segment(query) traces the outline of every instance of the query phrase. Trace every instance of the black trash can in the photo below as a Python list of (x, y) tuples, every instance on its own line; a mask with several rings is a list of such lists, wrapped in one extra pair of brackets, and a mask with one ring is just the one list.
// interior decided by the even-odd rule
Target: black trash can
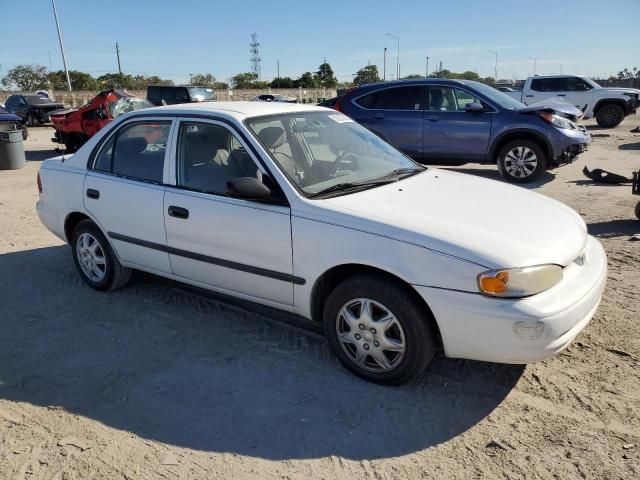
[(7, 131), (0, 131), (0, 170), (8, 170), (24, 168), (26, 165), (26, 160), (23, 143), (22, 130), (9, 130)]

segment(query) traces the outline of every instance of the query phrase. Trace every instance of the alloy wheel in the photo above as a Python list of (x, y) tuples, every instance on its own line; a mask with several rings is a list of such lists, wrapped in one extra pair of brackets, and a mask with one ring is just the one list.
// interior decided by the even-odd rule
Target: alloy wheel
[(82, 233), (78, 238), (76, 244), (76, 252), (78, 263), (86, 277), (95, 282), (100, 282), (106, 277), (106, 261), (103, 248), (95, 237), (89, 233)]
[(391, 371), (401, 363), (406, 351), (405, 335), (402, 326), (394, 314), (383, 304), (367, 298), (358, 298), (349, 301), (339, 310), (336, 320), (336, 331), (341, 348), (356, 365), (365, 370), (372, 372), (382, 373)]
[(504, 161), (504, 165), (507, 172), (510, 175), (517, 178), (526, 178), (534, 173), (538, 165), (538, 159), (533, 150), (527, 147), (520, 146), (514, 148), (507, 153)]

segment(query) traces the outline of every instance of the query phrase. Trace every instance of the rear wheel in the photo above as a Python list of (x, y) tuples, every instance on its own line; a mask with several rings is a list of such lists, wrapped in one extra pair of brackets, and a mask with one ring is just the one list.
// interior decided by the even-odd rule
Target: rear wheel
[(88, 285), (97, 290), (113, 290), (124, 286), (129, 280), (131, 276), (131, 269), (122, 266), (119, 261), (106, 238), (94, 222), (90, 220), (83, 220), (75, 227), (71, 243), (74, 262), (81, 277)]
[(83, 136), (79, 134), (68, 134), (65, 143), (65, 148), (67, 152), (71, 153), (75, 152), (83, 145), (85, 141)]
[(607, 128), (611, 128), (615, 127), (621, 123), (624, 119), (625, 114), (623, 109), (620, 105), (614, 104), (607, 104), (598, 109), (596, 116), (597, 123), (600, 127)]
[(640, 202), (638, 202), (635, 208), (635, 214), (639, 221), (640, 219)]
[(27, 118), (27, 122), (26, 122), (28, 126), (33, 127), (37, 126), (39, 123), (34, 114), (28, 114)]
[(406, 289), (394, 282), (378, 276), (364, 274), (351, 277), (336, 287), (327, 299), (324, 315), (325, 332), (333, 350), (343, 365), (353, 373), (367, 380), (384, 384), (401, 384), (413, 378), (424, 370), (435, 354), (436, 342), (427, 311)]
[(536, 143), (530, 140), (518, 139), (510, 142), (503, 147), (499, 153), (497, 162), (499, 171), (505, 180), (515, 183), (525, 183), (533, 181), (541, 176), (546, 169), (547, 163), (546, 156), (542, 148)]

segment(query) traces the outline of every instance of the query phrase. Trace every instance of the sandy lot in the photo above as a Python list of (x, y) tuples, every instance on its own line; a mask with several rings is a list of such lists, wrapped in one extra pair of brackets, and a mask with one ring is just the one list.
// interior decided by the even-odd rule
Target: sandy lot
[[(567, 351), (543, 363), (522, 367), (438, 358), (418, 382), (395, 389), (364, 383), (341, 368), (320, 335), (291, 324), (292, 319), (269, 310), (226, 301), (144, 275), (136, 275), (128, 287), (106, 295), (91, 290), (82, 283), (74, 269), (68, 248), (41, 226), (34, 211), (37, 194), (35, 175), (42, 159), (52, 155), (49, 128), (34, 129), (26, 145), (30, 162), (24, 170), (0, 172), (0, 479), (181, 479), (220, 478), (333, 479), (450, 478), (631, 479), (640, 477), (640, 242), (629, 240), (640, 228), (632, 213), (639, 198), (631, 195), (630, 186), (595, 186), (580, 174), (584, 164), (627, 174), (640, 167), (640, 134), (629, 132), (640, 123), (637, 116), (608, 132), (590, 126), (595, 143), (575, 164), (555, 170), (531, 188), (562, 201), (579, 211), (609, 253), (609, 279), (603, 302), (593, 321)], [(469, 166), (459, 170), (498, 179), (494, 168)]]

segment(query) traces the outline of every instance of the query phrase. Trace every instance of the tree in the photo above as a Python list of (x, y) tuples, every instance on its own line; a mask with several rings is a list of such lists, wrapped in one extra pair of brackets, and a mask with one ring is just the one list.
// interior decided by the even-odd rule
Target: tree
[(134, 78), (130, 75), (118, 73), (106, 73), (96, 79), (98, 83), (100, 88), (104, 89), (109, 88), (132, 89), (134, 88)]
[(255, 88), (256, 83), (258, 79), (258, 75), (253, 72), (248, 72), (244, 73), (240, 73), (231, 78), (231, 83), (234, 89), (246, 89)]
[(378, 69), (376, 65), (368, 65), (358, 70), (353, 81), (354, 85), (362, 85), (364, 84), (380, 82), (381, 80), (379, 76)]
[(25, 91), (31, 91), (46, 88), (47, 86), (48, 74), (47, 67), (40, 65), (24, 65), (18, 65), (8, 71), (6, 76), (2, 80), (2, 85), (8, 88), (15, 86), (18, 90)]
[(294, 81), (294, 88), (315, 88), (318, 86), (318, 82), (317, 78), (310, 72), (304, 72), (298, 79)]
[(617, 78), (620, 79), (640, 78), (640, 70), (636, 67), (635, 67), (630, 70), (627, 68), (625, 68), (617, 74)]
[(215, 77), (211, 73), (201, 74), (203, 73), (193, 74), (190, 83), (195, 86), (207, 87), (214, 88), (217, 82)]
[(424, 78), (424, 76), (419, 74), (411, 74), (401, 78), (404, 79), (409, 80), (414, 79), (420, 79)]
[(272, 88), (295, 88), (295, 81), (289, 77), (281, 77), (275, 79), (270, 82), (269, 86)]
[(316, 76), (317, 82), (321, 86), (329, 88), (333, 88), (337, 86), (338, 83), (333, 71), (329, 63), (325, 62), (320, 65), (318, 70), (315, 75)]
[[(98, 83), (90, 74), (83, 72), (72, 70), (69, 73), (72, 89), (73, 91), (82, 90), (94, 90), (100, 87)], [(48, 79), (53, 90), (66, 90), (68, 87), (65, 71), (61, 70), (48, 73)]]

